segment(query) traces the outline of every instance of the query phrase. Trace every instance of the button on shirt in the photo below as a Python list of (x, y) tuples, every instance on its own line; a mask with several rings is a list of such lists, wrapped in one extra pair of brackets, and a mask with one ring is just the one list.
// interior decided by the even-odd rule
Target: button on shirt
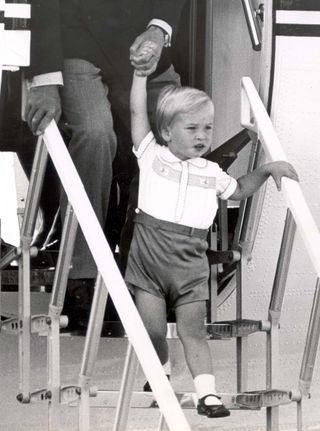
[(146, 213), (156, 218), (200, 229), (206, 229), (210, 227), (218, 209), (217, 197), (227, 199), (233, 194), (237, 186), (237, 181), (221, 169), (218, 164), (201, 158), (194, 158), (183, 161), (178, 158), (167, 147), (158, 145), (153, 134), (149, 132), (142, 142), (137, 150), (132, 149), (138, 160), (140, 173), (138, 207)]

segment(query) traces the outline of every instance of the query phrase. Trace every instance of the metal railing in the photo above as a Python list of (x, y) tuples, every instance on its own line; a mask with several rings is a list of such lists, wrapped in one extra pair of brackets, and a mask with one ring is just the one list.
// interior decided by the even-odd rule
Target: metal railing
[[(242, 105), (241, 114), (241, 122), (242, 126), (258, 134), (258, 139), (262, 144), (265, 152), (271, 161), (275, 161), (280, 160), (287, 161), (286, 155), (277, 136), (271, 121), (254, 85), (252, 81), (248, 76), (241, 79), (241, 101)], [(288, 207), (291, 211), (306, 247), (308, 253), (316, 271), (317, 277), (320, 277), (320, 233), (304, 197), (301, 187), (299, 183), (288, 178), (284, 177), (282, 180), (282, 190)]]
[(263, 13), (263, 5), (260, 5), (257, 10), (253, 7), (252, 0), (242, 0), (242, 3), (245, 16), (252, 45), (252, 48), (256, 51), (261, 51), (261, 39), (262, 39), (260, 26), (261, 22), (257, 19), (260, 17), (260, 21), (262, 21)]
[[(282, 181), (282, 190), (288, 210), (285, 229), (291, 234), (285, 234), (282, 246), (283, 255), (279, 259), (274, 288), (280, 285), (282, 292), (278, 293), (277, 300), (270, 301), (269, 318), (275, 328), (279, 320), (285, 281), (291, 256), (292, 245), (296, 227), (299, 232), (314, 268), (317, 277), (313, 302), (300, 371), (299, 382), (299, 391), (301, 396), (308, 396), (310, 390), (319, 342), (320, 334), (320, 259), (320, 233), (304, 197), (301, 186), (299, 183), (283, 176)], [(282, 160), (287, 161), (286, 155), (277, 136), (271, 121), (254, 85), (249, 76), (241, 79), (241, 124), (246, 128), (257, 134), (257, 138), (261, 143), (268, 159), (272, 161)], [(297, 429), (302, 430), (301, 407), (298, 395)], [(272, 430), (273, 418), (270, 414), (268, 428)], [(271, 349), (275, 344), (270, 342)]]

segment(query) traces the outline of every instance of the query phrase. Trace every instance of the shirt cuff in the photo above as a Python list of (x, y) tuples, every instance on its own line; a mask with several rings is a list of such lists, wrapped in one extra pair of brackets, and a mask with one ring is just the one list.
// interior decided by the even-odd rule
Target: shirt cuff
[(133, 152), (137, 158), (138, 159), (140, 159), (147, 149), (151, 144), (156, 144), (155, 138), (153, 132), (151, 131), (149, 131), (145, 137), (142, 140), (137, 150), (133, 146)]
[(33, 77), (31, 81), (29, 81), (29, 86), (30, 88), (35, 87), (49, 85), (63, 85), (63, 79), (62, 72), (58, 71), (59, 72), (54, 72), (37, 75)]
[(219, 196), (219, 198), (223, 200), (227, 200), (235, 191), (237, 187), (237, 182), (234, 178), (230, 177), (230, 182), (225, 190)]
[(168, 36), (167, 46), (171, 46), (172, 31), (172, 27), (166, 22), (160, 19), (153, 19), (148, 23), (147, 28), (148, 28), (151, 26), (155, 26), (161, 28)]

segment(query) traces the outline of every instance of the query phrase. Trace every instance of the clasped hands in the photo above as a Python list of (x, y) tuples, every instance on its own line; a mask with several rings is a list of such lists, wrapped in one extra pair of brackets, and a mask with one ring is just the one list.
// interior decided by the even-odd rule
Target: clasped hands
[(159, 27), (151, 26), (143, 33), (136, 38), (134, 42), (130, 48), (130, 60), (132, 65), (135, 69), (135, 73), (139, 76), (148, 76), (153, 73), (156, 69), (159, 60), (164, 46), (164, 35), (163, 31)]

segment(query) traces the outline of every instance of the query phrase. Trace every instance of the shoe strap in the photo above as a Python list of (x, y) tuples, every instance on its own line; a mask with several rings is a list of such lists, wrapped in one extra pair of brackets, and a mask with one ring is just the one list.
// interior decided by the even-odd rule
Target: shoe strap
[(212, 396), (218, 399), (219, 400), (221, 400), (221, 397), (215, 394), (209, 394), (205, 395), (205, 396), (201, 398), (201, 400), (206, 406), (205, 401), (207, 398)]

